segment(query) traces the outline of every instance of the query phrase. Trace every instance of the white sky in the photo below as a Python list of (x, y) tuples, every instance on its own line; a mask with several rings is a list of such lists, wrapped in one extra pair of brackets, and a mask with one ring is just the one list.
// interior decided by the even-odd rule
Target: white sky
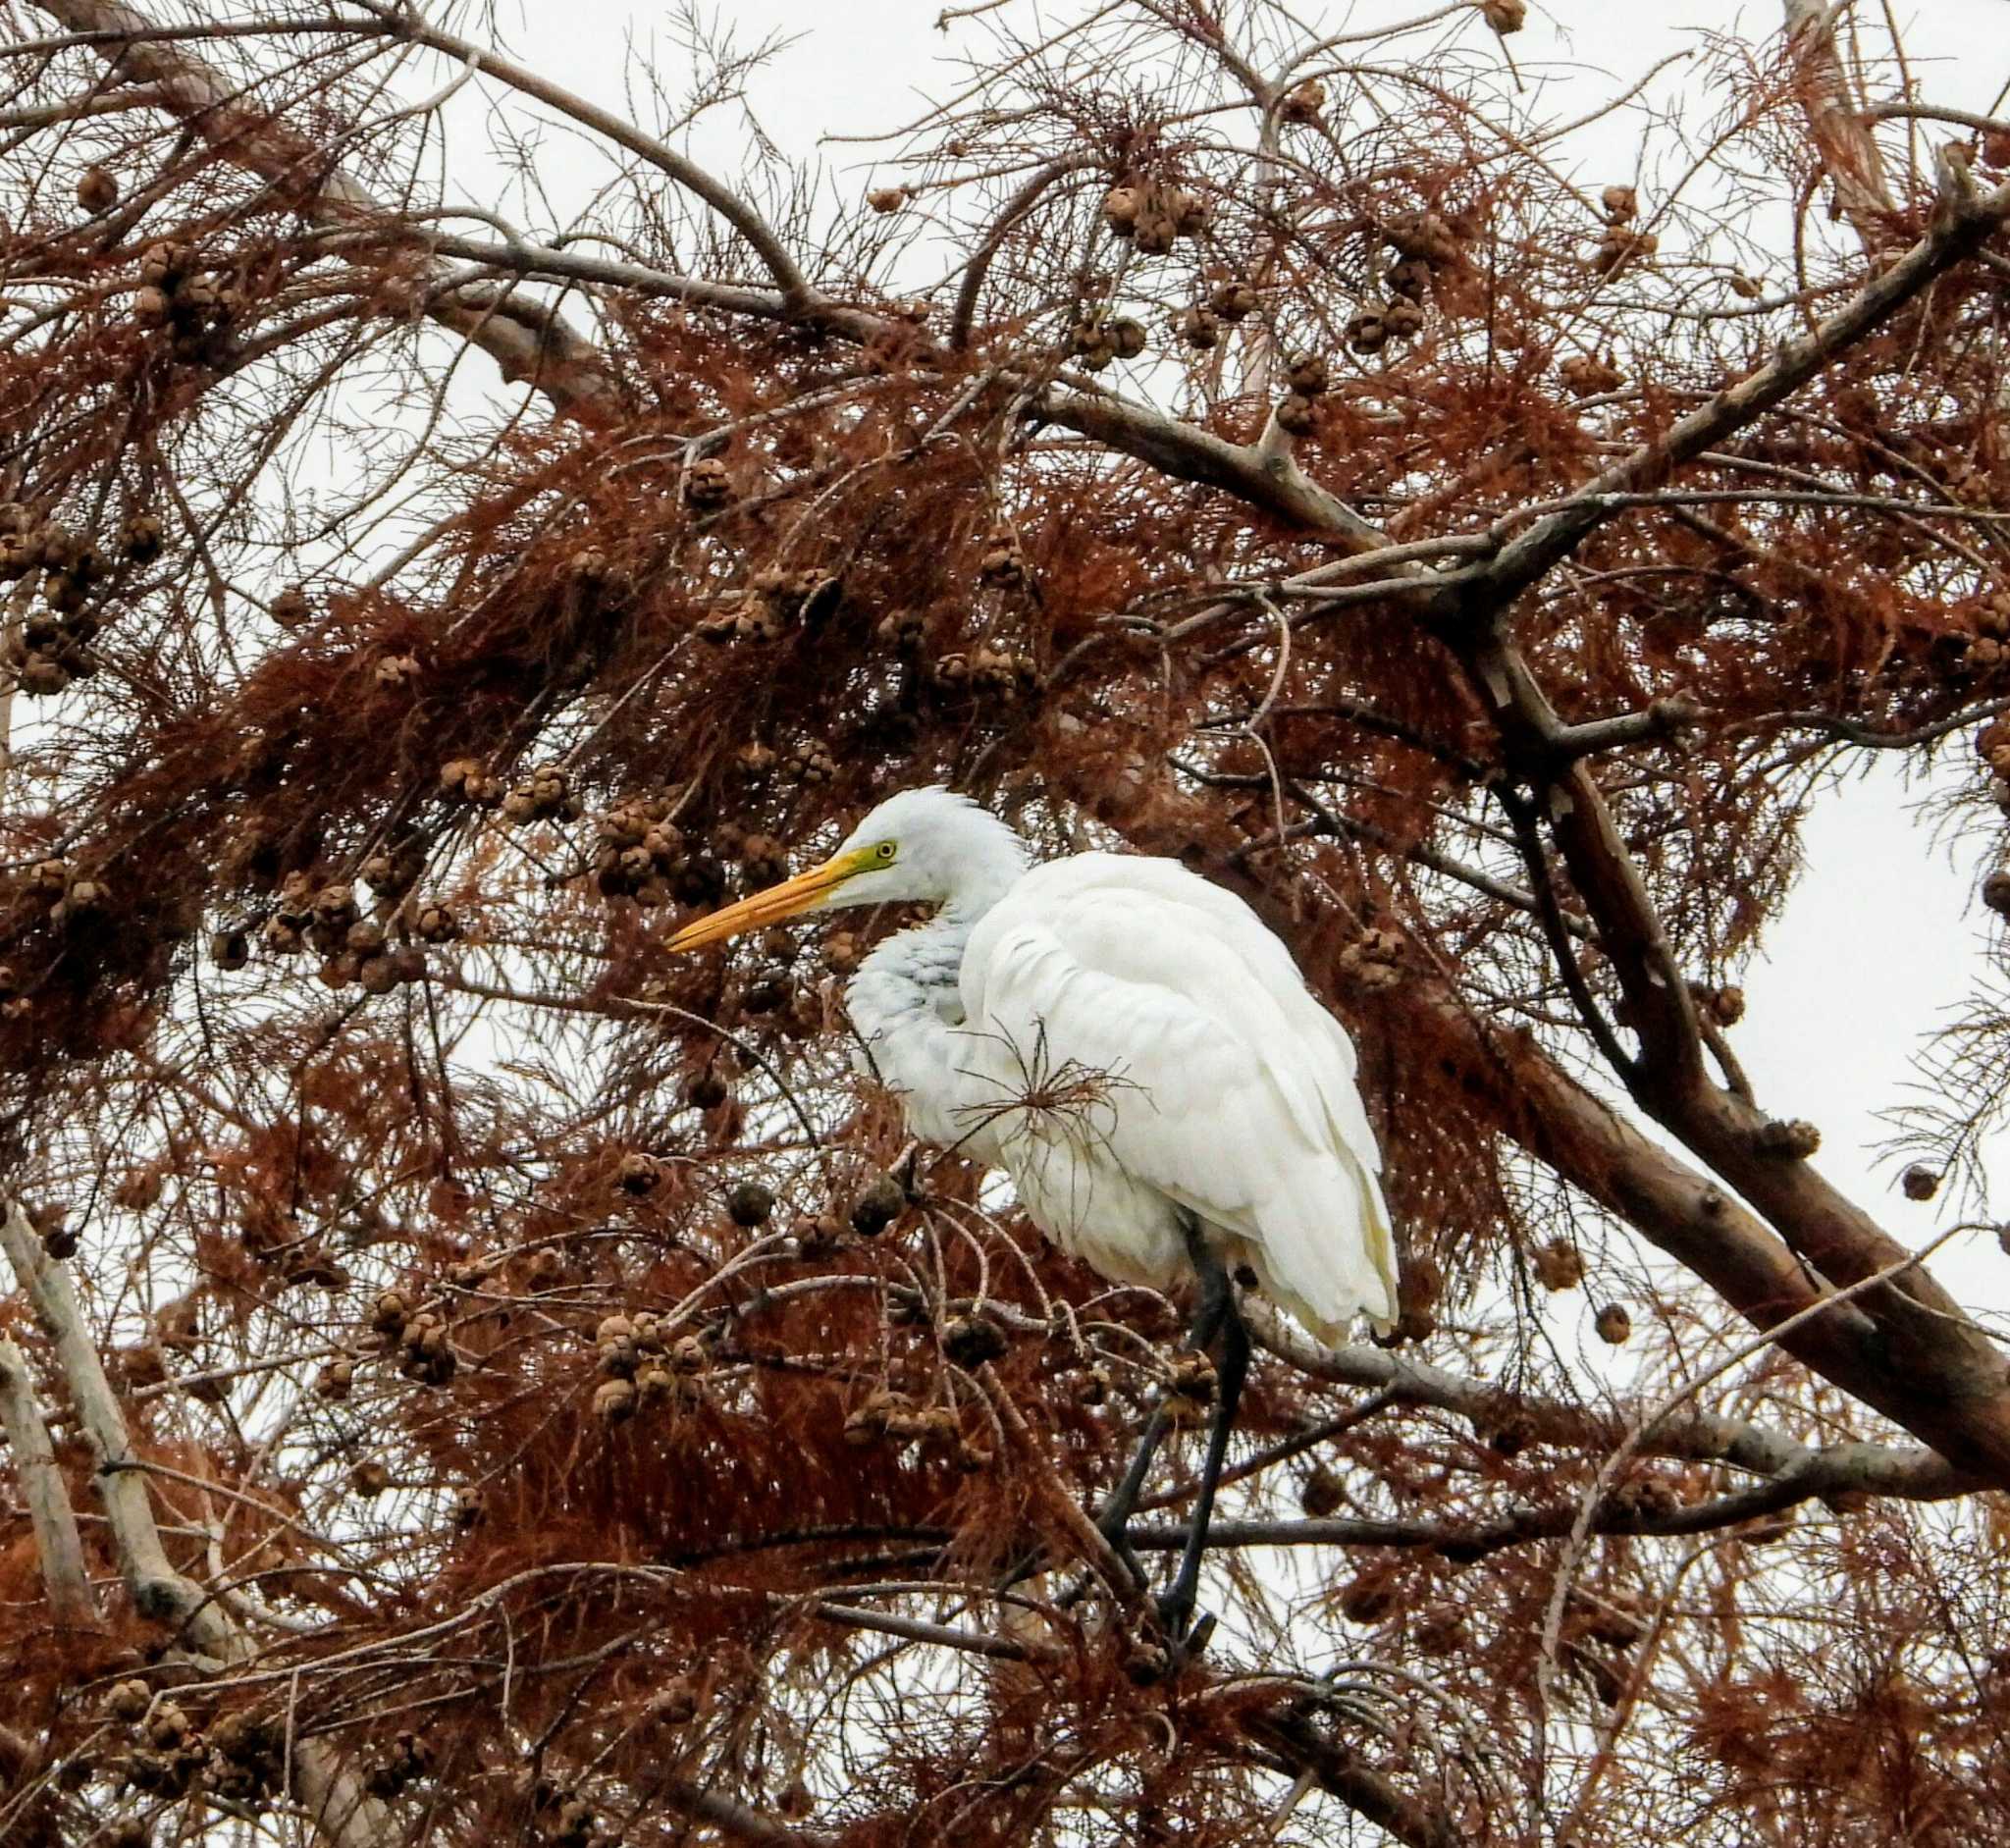
[[(1748, 1018), (1732, 1036), (1765, 1105), (1777, 1115), (1809, 1118), (1825, 1133), (1818, 1166), (1909, 1242), (1923, 1241), (1955, 1214), (1950, 1198), (1920, 1205), (1899, 1196), (1896, 1164), (1873, 1165), (1873, 1150), (1887, 1133), (1878, 1113), (1905, 1100), (1920, 1037), (1960, 1003), (1978, 975), (1992, 922), (1974, 899), (1984, 847), (1975, 838), (1949, 848), (1914, 812), (1893, 766), (1882, 764), (1815, 815), (1807, 833), (1809, 871), (1747, 982)], [(868, 148), (819, 145), (820, 137), (899, 127), (956, 85), (955, 56), (987, 43), (982, 25), (935, 29), (941, 0), (834, 5), (825, 0), (737, 0), (724, 15), (741, 49), (775, 33), (794, 40), (748, 87), (761, 124), (787, 154), (824, 163), (826, 187), (854, 196), (875, 182)], [(1508, 42), (1530, 97), (1558, 120), (1574, 116), (1711, 30), (1763, 40), (1779, 26), (1779, 5), (1560, 0), (1532, 6), (1527, 27)], [(608, 0), (555, 6), (518, 0), (499, 10), (510, 50), (569, 88), (651, 121), (655, 110), (629, 82), (641, 64), (677, 57), (655, 10)], [(1903, 13), (1914, 79), (1931, 100), (1987, 111), (2010, 75), (2010, 0), (1940, 0)], [(2010, 1300), (2010, 1265), (1989, 1237), (1961, 1239), (1934, 1261), (1940, 1276), (1978, 1309)], [(1623, 116), (1584, 135), (1580, 171), (1595, 185), (1633, 175), (1640, 122)], [(1388, 4), (1298, 7), (1298, 17), (1321, 31), (1357, 30), (1431, 10)], [(691, 151), (722, 171), (736, 165), (744, 131), (735, 110), (701, 126)], [(1974, 775), (1966, 739), (1949, 742), (1942, 774)], [(1657, 94), (1674, 102), (1683, 79), (1677, 66)], [(1075, 15), (1073, 6), (1040, 9), (1048, 24)], [(468, 147), (460, 146), (452, 163), (464, 187)], [(554, 174), (563, 173), (564, 147), (553, 141)], [(664, 87), (683, 88), (672, 68)]]

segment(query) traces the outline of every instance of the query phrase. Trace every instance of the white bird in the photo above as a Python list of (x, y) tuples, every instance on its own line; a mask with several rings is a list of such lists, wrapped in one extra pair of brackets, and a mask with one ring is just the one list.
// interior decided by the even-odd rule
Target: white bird
[[(1168, 859), (1088, 852), (1031, 867), (1022, 838), (970, 800), (936, 786), (901, 792), (873, 808), (827, 862), (681, 929), (666, 947), (679, 952), (805, 913), (912, 900), (939, 906), (932, 920), (890, 937), (866, 958), (847, 989), (847, 1008), (878, 1079), (900, 1095), (913, 1133), (1006, 1171), (1030, 1216), (1056, 1243), (1109, 1280), (1166, 1290), (1198, 1278), (1195, 1347), (1224, 1339), (1215, 1425), (1180, 1575), (1160, 1606), (1177, 1639), (1190, 1614), (1207, 1516), (1248, 1353), (1230, 1280), (1239, 1268), (1319, 1339), (1336, 1343), (1358, 1314), (1385, 1325), (1397, 1317), (1397, 1270), (1378, 1149), (1356, 1085), (1354, 1049), (1344, 1030), (1310, 994), (1285, 947), (1243, 900)], [(1155, 1413), (1128, 1476), (1099, 1519), (1118, 1549), (1164, 1419)]]

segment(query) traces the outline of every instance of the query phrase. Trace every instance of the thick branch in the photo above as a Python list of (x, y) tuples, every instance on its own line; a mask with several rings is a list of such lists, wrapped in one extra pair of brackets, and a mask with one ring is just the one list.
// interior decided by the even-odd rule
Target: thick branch
[[(1964, 1492), (1964, 1483), (1935, 1452), (1847, 1443), (1808, 1453), (1776, 1478), (1708, 1500), (1655, 1512), (1632, 1505), (1622, 1494), (1605, 1501), (1591, 1521), (1591, 1533), (1634, 1536), (1684, 1536), (1719, 1531), (1776, 1513), (1816, 1498), (1844, 1494), (1879, 1495), (1907, 1501), (1942, 1501)], [(1520, 1509), (1486, 1522), (1328, 1517), (1283, 1520), (1216, 1518), (1207, 1527), (1210, 1547), (1355, 1546), (1436, 1550), (1458, 1561), (1571, 1533), (1580, 1511), (1575, 1502)], [(1185, 1524), (1138, 1522), (1126, 1528), (1126, 1541), (1138, 1552), (1177, 1552), (1187, 1543)]]
[(1658, 486), (1677, 467), (1751, 423), (1797, 391), (1940, 275), (1971, 254), (2010, 217), (2010, 182), (1980, 197), (1969, 185), (1964, 169), (1950, 163), (1932, 225), (1916, 244), (1810, 334), (1784, 343), (1772, 360), (1674, 423), (1662, 438), (1638, 448), (1580, 489), (1569, 505), (1544, 518), (1474, 574), (1461, 595), (1460, 609), (1469, 617), (1493, 613), (1542, 577), (1616, 511), (1599, 497)]
[[(330, 166), (322, 149), (244, 101), (235, 88), (186, 48), (150, 38), (156, 27), (144, 15), (114, 0), (35, 0), (40, 9), (73, 31), (105, 34), (94, 46), (124, 79), (153, 85), (165, 105), (220, 154), (267, 182), (275, 192), (319, 224), (353, 225), (395, 217), (361, 185)], [(555, 317), (541, 314), (529, 322), (447, 296), (428, 303), (426, 313), (496, 360), (506, 379), (527, 379), (559, 409), (580, 412), (611, 410), (618, 401), (612, 377), (597, 348)], [(427, 279), (422, 273), (412, 280), (414, 295), (424, 296)]]
[(1030, 414), (1089, 437), (1176, 478), (1217, 487), (1315, 537), (1325, 538), (1351, 554), (1388, 547), (1388, 538), (1376, 527), (1307, 477), (1288, 451), (1262, 452), (1257, 446), (1238, 445), (1196, 427), (1111, 395), (1054, 387), (1038, 398)]
[(0, 1422), (4, 1422), (18, 1479), (28, 1509), (40, 1569), (52, 1612), (61, 1625), (90, 1625), (97, 1621), (75, 1513), (33, 1390), (33, 1383), (23, 1352), (10, 1338), (0, 1337)]
[[(205, 1589), (177, 1570), (163, 1548), (141, 1463), (133, 1452), (124, 1416), (64, 1267), (48, 1258), (20, 1205), (10, 1202), (0, 1226), (0, 1242), (51, 1344), (79, 1423), (98, 1461), (96, 1484), (124, 1577), (139, 1611), (176, 1628), (196, 1650), (229, 1663), (244, 1663), (256, 1648)], [(293, 1749), (295, 1787), (329, 1848), (385, 1848), (396, 1836), (388, 1814), (323, 1740), (302, 1740)]]
[[(1827, 1293), (1778, 1235), (1725, 1189), (1628, 1124), (1523, 1034), (1497, 1034), (1440, 983), (1416, 977), (1395, 1002), (1414, 1010), (1415, 1039), (1452, 1065), (1479, 1121), (1515, 1142), (1698, 1276), (1756, 1327), (1767, 1330), (1820, 1303)], [(1851, 1302), (1801, 1322), (1781, 1339), (1785, 1351), (1937, 1451), (1958, 1470), (1992, 1484), (2010, 1483), (2010, 1394), (1997, 1367), (1994, 1385), (1949, 1370), (1898, 1352), (1873, 1317)], [(1166, 788), (1150, 806), (1110, 815), (1105, 792), (1086, 785), (1070, 792), (1146, 851), (1180, 855), (1204, 842), (1215, 848), (1210, 871), (1244, 893), (1288, 939), (1297, 934), (1289, 903), (1268, 890), (1261, 870), (1234, 862), (1233, 847), (1201, 806)], [(1975, 1332), (1957, 1309), (1942, 1327)]]
[(1804, 108), (1811, 132), (1835, 190), (1835, 204), (1873, 255), (1889, 242), (1895, 210), (1886, 182), (1881, 155), (1871, 130), (1853, 105), (1848, 79), (1835, 39), (1835, 22), (1841, 9), (1817, 0), (1782, 0), (1789, 54), (1801, 79)]
[(431, 26), (410, 8), (385, 8), (380, 11), (381, 28), (398, 38), (442, 52), (484, 71), (653, 165), (702, 200), (735, 229), (759, 256), (793, 310), (810, 307), (817, 298), (794, 259), (773, 231), (746, 200), (681, 154), (619, 116), (569, 91), (490, 48)]

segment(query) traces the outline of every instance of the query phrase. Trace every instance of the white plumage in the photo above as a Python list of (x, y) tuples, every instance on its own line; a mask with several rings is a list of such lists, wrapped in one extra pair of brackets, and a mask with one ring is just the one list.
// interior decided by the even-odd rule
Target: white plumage
[(984, 810), (937, 788), (903, 792), (873, 810), (826, 865), (689, 928), (671, 944), (680, 949), (795, 912), (918, 898), (940, 905), (937, 917), (879, 945), (850, 984), (847, 1005), (878, 1077), (901, 1095), (914, 1132), (1006, 1170), (1031, 1217), (1053, 1241), (1109, 1279), (1165, 1289), (1190, 1276), (1189, 1218), (1228, 1268), (1247, 1264), (1266, 1293), (1323, 1341), (1338, 1341), (1359, 1313), (1385, 1324), (1396, 1317), (1397, 1271), (1376, 1145), (1355, 1082), (1354, 1051), (1345, 1031), (1309, 993), (1282, 943), (1241, 899), (1169, 860), (1089, 852), (1028, 869), (1020, 838)]
[(1031, 1216), (1058, 1242), (1107, 1277), (1165, 1289), (1190, 1269), (1178, 1216), (1182, 1208), (1199, 1218), (1229, 1268), (1247, 1263), (1265, 1291), (1320, 1338), (1336, 1342), (1359, 1312), (1387, 1322), (1396, 1316), (1394, 1252), (1379, 1182), (1380, 1156), (1355, 1085), (1353, 1046), (1308, 992), (1284, 947), (1242, 900), (1168, 860), (1087, 853), (1032, 869), (979, 923), (963, 961), (961, 986), (979, 1082), (1010, 1097), (1023, 1062), (1073, 1062), (1084, 1075), (1083, 1109), (1016, 1110), (1002, 1118), (1001, 1156)]
[[(668, 947), (683, 950), (807, 911), (918, 899), (940, 907), (932, 919), (878, 945), (848, 986), (847, 1005), (872, 1070), (899, 1094), (917, 1135), (964, 1150), (1010, 1173), (1026, 1210), (1052, 1240), (1111, 1280), (1164, 1289), (1191, 1277), (1199, 1284), (1192, 1344), (1221, 1349), (1215, 1414), (1178, 1575), (1157, 1606), (1177, 1648), (1198, 1647), (1208, 1625), (1191, 1626), (1205, 1536), (1250, 1351), (1230, 1277), (1246, 1263), (1263, 1290), (1321, 1339), (1337, 1342), (1360, 1312), (1386, 1324), (1397, 1316), (1397, 1272), (1376, 1146), (1354, 1081), (1354, 1050), (1343, 1030), (1309, 994), (1284, 947), (1243, 901), (1168, 860), (1088, 853), (1029, 869), (1025, 845), (1009, 827), (969, 801), (937, 788), (902, 792), (872, 811), (828, 862), (679, 931)], [(1142, 1584), (1127, 1530), (1167, 1416), (1161, 1401), (1097, 1523)]]

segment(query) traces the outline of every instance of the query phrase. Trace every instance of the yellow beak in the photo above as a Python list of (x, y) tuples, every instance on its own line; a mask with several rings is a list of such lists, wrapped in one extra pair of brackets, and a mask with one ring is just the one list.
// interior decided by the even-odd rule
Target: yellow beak
[(864, 869), (860, 854), (839, 857), (722, 909), (682, 928), (667, 941), (665, 947), (671, 954), (694, 950), (749, 929), (776, 923), (811, 909), (824, 895)]

